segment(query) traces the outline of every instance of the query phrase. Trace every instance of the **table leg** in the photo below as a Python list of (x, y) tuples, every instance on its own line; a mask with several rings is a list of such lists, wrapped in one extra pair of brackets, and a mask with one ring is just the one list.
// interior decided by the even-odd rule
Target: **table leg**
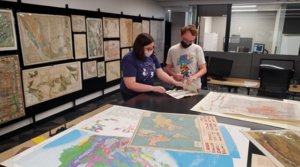
[(247, 94), (248, 96), (250, 92), (250, 88), (247, 88)]

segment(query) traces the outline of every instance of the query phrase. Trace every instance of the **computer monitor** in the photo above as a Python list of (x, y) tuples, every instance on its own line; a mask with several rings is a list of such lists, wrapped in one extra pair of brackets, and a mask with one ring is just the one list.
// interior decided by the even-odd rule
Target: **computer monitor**
[(209, 75), (214, 79), (219, 80), (226, 81), (226, 78), (230, 76), (231, 71), (233, 62), (232, 60), (223, 59), (219, 58), (211, 57), (208, 70), (208, 75)]
[(253, 52), (256, 53), (262, 53), (263, 54), (264, 53), (265, 45), (263, 44), (259, 44), (255, 43), (254, 45)]

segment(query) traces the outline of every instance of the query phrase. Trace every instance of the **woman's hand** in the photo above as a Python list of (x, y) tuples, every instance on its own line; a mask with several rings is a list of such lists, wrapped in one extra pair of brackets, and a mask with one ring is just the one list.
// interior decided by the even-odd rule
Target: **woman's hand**
[(160, 86), (153, 86), (153, 91), (155, 92), (162, 93), (166, 93), (166, 91), (164, 87)]
[(183, 87), (185, 85), (181, 82), (176, 82), (173, 84), (177, 87)]

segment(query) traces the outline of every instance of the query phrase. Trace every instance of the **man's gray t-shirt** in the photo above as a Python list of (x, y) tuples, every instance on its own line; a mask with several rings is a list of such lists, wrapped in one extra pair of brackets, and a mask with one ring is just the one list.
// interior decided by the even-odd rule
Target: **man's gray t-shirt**
[[(205, 64), (206, 62), (205, 61), (204, 54), (202, 49), (199, 45), (193, 44), (189, 47), (185, 49), (181, 48), (179, 44), (175, 44), (177, 45), (172, 46), (169, 50), (167, 59), (166, 64), (174, 66), (173, 67), (173, 71), (176, 73), (181, 73), (184, 77), (188, 77), (192, 76), (199, 71), (199, 65)], [(197, 83), (198, 88), (201, 88), (201, 78), (197, 78), (194, 82)]]

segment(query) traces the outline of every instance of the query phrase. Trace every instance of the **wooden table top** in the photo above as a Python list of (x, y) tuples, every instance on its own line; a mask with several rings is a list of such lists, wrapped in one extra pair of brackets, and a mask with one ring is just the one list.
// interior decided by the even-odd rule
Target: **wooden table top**
[(294, 88), (293, 85), (290, 85), (289, 92), (300, 93), (300, 85), (297, 85), (297, 88)]
[(253, 82), (259, 83), (258, 84), (258, 85), (254, 87), (250, 87), (253, 88), (259, 88), (260, 86), (260, 80), (247, 79), (237, 78), (227, 78), (227, 81), (223, 81), (215, 80), (210, 77), (208, 77), (206, 78), (211, 80), (206, 83), (210, 84), (214, 84), (221, 85), (230, 86), (243, 87), (247, 87), (244, 85), (244, 81)]

